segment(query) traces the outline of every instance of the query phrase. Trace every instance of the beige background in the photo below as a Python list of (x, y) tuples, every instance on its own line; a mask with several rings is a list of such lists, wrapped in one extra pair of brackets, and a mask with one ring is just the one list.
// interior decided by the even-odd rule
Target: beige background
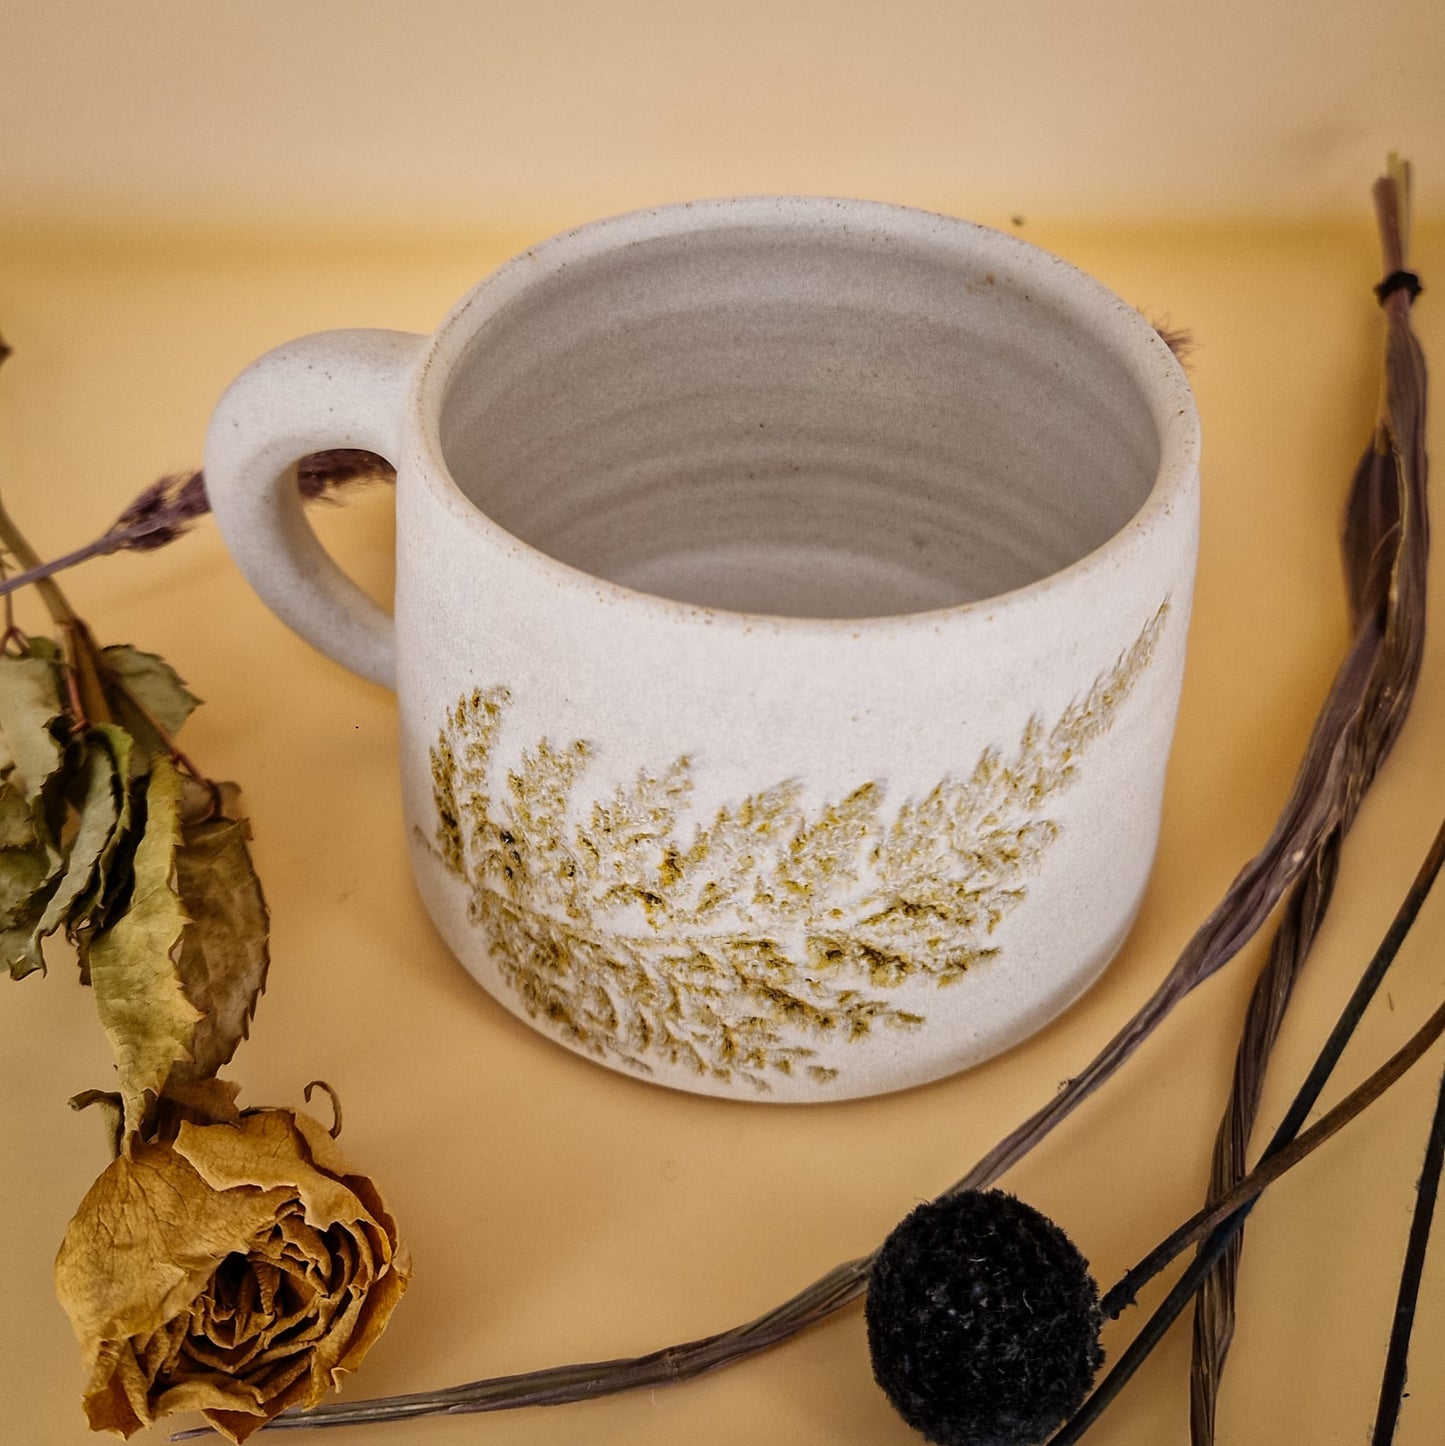
[[(185, 739), (205, 768), (245, 785), (275, 919), (273, 983), (234, 1071), (251, 1103), (298, 1103), (306, 1079), (327, 1077), (346, 1102), (348, 1153), (387, 1187), (418, 1260), (415, 1286), (351, 1393), (370, 1394), (655, 1347), (740, 1321), (880, 1238), (913, 1203), (941, 1188), (1079, 1067), (1146, 993), (1271, 824), (1344, 641), (1335, 523), (1378, 385), (1377, 255), (1360, 215), (1387, 141), (1413, 147), (1434, 216), (1445, 211), (1437, 6), (1246, 8), (1113, 6), (1099, 29), (1073, 6), (969, 7), (650, 7), (41, 5), (11, 1), (0, 17), (0, 329), (17, 350), (0, 375), (0, 489), (45, 555), (89, 538), (158, 472), (195, 463), (211, 402), (245, 361), (291, 334), (339, 324), (430, 328), (473, 279), (550, 228), (622, 205), (733, 190), (845, 191), (937, 205), (1020, 228), (1199, 338), (1194, 373), (1207, 438), (1202, 555), (1190, 661), (1158, 864), (1145, 912), (1117, 965), (1079, 1006), (1044, 1034), (971, 1074), (890, 1099), (775, 1110), (668, 1094), (578, 1061), (513, 1020), (472, 985), (431, 932), (404, 872), (391, 698), (314, 655), (263, 612), (207, 527), (166, 553), (95, 562), (68, 585), (103, 637), (164, 652), (208, 701)], [(1239, 1335), (1223, 1399), (1220, 1442), (1356, 1443), (1366, 1436), (1440, 1058), (1436, 1053), (1357, 1125), (1269, 1192), (1250, 1225)], [(50, 977), (4, 989), (0, 1005), (0, 1439), (43, 1446), (84, 1441), (75, 1345), (50, 1293), (49, 1266), (67, 1218), (105, 1158), (97, 1121), (69, 1114), (63, 1100), (111, 1074), (90, 1002), (58, 953)], [(1006, 1181), (1072, 1232), (1106, 1283), (1196, 1204), (1258, 947), (1182, 1006), (1130, 1067)], [(914, 1441), (871, 1384), (857, 1309), (771, 1354), (689, 1387), (575, 1407), (366, 1430), (358, 1443), (892, 1443)], [(1264, 1112), (1273, 1124), (1437, 826), (1445, 698), (1438, 601), (1413, 719), (1353, 832), (1335, 910), (1288, 1022)], [(1405, 1038), (1445, 985), (1445, 912), (1433, 901), (1344, 1065), (1335, 1097)], [(1125, 1446), (1183, 1443), (1188, 1331), (1176, 1330), (1092, 1438)], [(1436, 1442), (1445, 1418), (1445, 1249), (1428, 1266), (1400, 1442)], [(381, 594), (388, 584), (389, 500), (381, 492), (318, 519), (342, 559)], [(1445, 225), (1424, 228), (1416, 259), (1432, 288), (1417, 308), (1426, 348), (1442, 355)]]
[[(784, 0), (211, 0), (7, 0), (0, 10), (0, 190), (7, 211), (29, 217), (362, 223), (388, 227), (530, 223), (544, 230), (665, 199), (771, 191), (859, 195), (984, 215), (1016, 212), (1098, 218), (1339, 213), (1354, 206), (1359, 177), (1392, 145), (1426, 159), (1445, 150), (1445, 8), (1430, 0)], [(1426, 198), (1437, 211), (1445, 202), (1445, 175), (1426, 175)]]

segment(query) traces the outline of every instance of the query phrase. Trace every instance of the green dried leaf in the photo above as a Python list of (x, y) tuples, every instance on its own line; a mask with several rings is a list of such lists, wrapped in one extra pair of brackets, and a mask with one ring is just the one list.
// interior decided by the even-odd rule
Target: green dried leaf
[(62, 867), (63, 856), (55, 842), (60, 820), (50, 820), (51, 805), (60, 793), (66, 752), (52, 730), (64, 712), (59, 689), (58, 652), (48, 639), (32, 638), (27, 656), (0, 656), (0, 753), (4, 785), (0, 790), (0, 935), (0, 960), (17, 980), (45, 967), (34, 933)]
[(75, 802), (80, 821), (67, 856), (65, 871), (39, 922), (37, 937), (47, 937), (63, 924), (70, 933), (84, 925), (104, 883), (100, 876), (101, 860), (114, 843), (126, 790), (132, 745), (129, 734), (115, 725), (104, 725), (88, 731), (84, 756), (78, 775), (80, 787)]
[(144, 792), (147, 780), (132, 778), (140, 752), (124, 729), (114, 728), (113, 734), (124, 740), (123, 748), (118, 741), (115, 749), (118, 812), (115, 824), (103, 848), (87, 889), (72, 911), (67, 933), (79, 954), (81, 984), (89, 985), (89, 951), (92, 937), (112, 922), (111, 915), (133, 875), (133, 855), (137, 841), (131, 828), (135, 802)]
[(0, 851), (0, 928), (17, 928), (33, 914), (37, 920), (45, 907), (45, 898), (41, 897), (55, 870), (56, 861), (44, 846), (38, 844), (28, 848), (11, 848)]
[(8, 970), (12, 979), (19, 980), (33, 973), (44, 971), (45, 963), (37, 942), (34, 925), (39, 919), (34, 916), (27, 916), (19, 925), (0, 930), (0, 960)]
[(176, 860), (179, 895), (189, 920), (182, 939), (177, 969), (187, 998), (205, 1014), (196, 1026), (191, 1047), (192, 1061), (176, 1065), (171, 1073), (171, 1084), (206, 1078), (228, 1062), (247, 1033), (255, 1005), (265, 985), (269, 960), (268, 933), (269, 913), (247, 846), (248, 829), (244, 821), (223, 816), (185, 829)]
[(184, 994), (175, 962), (187, 920), (176, 885), (176, 853), (181, 837), (179, 806), (183, 780), (166, 757), (155, 762), (146, 791), (146, 827), (135, 853), (133, 888), (128, 908), (112, 925), (96, 936), (89, 947), (89, 967), (100, 1019), (115, 1052), (128, 1134), (141, 1124), (147, 1091), (159, 1093), (174, 1064), (190, 1059), (190, 1048), (200, 1013)]
[(129, 645), (113, 645), (102, 649), (103, 661), (120, 686), (107, 686), (107, 697), (117, 719), (135, 738), (139, 750), (138, 763), (170, 751), (157, 726), (172, 739), (200, 703), (166, 661), (157, 655), (139, 650)]
[(39, 805), (43, 788), (63, 764), (63, 750), (50, 727), (64, 713), (60, 698), (57, 665), (40, 657), (16, 657), (0, 655), (0, 739), (15, 767), (10, 780), (20, 786), (33, 811)]
[(41, 941), (62, 926), (74, 941), (84, 929), (99, 901), (104, 882), (102, 860), (114, 855), (120, 831), (130, 816), (126, 780), (132, 748), (128, 733), (112, 724), (88, 732), (77, 767), (67, 770), (66, 788), (79, 819), (65, 852), (34, 842), (28, 849), (0, 848), (0, 960), (16, 979), (45, 968)]
[(0, 962), (16, 980), (46, 969), (41, 945), (39, 926), (60, 873), (63, 861), (59, 855), (41, 846), (26, 850), (12, 849), (0, 852), (0, 913)]
[[(0, 766), (0, 849), (32, 847), (36, 840), (35, 821), (32, 809), (25, 796), (23, 784), (15, 777), (13, 761), (6, 756)], [(0, 752), (3, 752), (3, 741), (0, 741)]]
[(8, 781), (0, 793), (6, 815), (5, 845), (0, 847), (0, 964), (16, 980), (45, 969), (37, 928), (57, 883), (63, 863), (63, 855), (49, 844), (50, 828), (46, 820), (46, 800), (42, 797), (33, 806), (25, 797), (22, 783)]

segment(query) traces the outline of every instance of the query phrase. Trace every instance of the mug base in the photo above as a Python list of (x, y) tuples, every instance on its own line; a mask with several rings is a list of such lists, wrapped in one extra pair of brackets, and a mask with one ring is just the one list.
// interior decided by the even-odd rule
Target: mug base
[(727, 1075), (683, 1067), (663, 1067), (593, 1044), (565, 1018), (554, 1017), (509, 984), (500, 963), (492, 957), (431, 844), (414, 832), (412, 838), (413, 871), (421, 897), (440, 935), (463, 969), (504, 1009), (544, 1037), (588, 1061), (635, 1080), (686, 1093), (769, 1104), (815, 1104), (876, 1097), (926, 1085), (972, 1069), (1018, 1045), (1056, 1020), (1097, 982), (1122, 949), (1142, 907), (1157, 838), (1149, 845), (1150, 868), (1117, 928), (1069, 973), (1041, 994), (1032, 980), (1028, 999), (1009, 1011), (994, 1010), (996, 1023), (990, 1029), (950, 1034), (945, 1020), (930, 1025), (926, 1035), (889, 1030), (885, 1048), (876, 1047), (838, 1067), (801, 1062), (797, 1069), (761, 1077), (740, 1067)]

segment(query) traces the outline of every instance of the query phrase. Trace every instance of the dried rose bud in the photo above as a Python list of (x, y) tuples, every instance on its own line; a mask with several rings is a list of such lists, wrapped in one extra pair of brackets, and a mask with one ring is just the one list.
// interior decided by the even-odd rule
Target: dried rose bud
[(372, 1181), (347, 1169), (326, 1130), (310, 1117), (286, 1108), (246, 1113), (236, 1125), (182, 1123), (173, 1143), (135, 1143), (93, 1183), (68, 1230), (56, 1263), (56, 1293), (71, 1319), (90, 1373), (83, 1404), (92, 1429), (131, 1433), (177, 1411), (200, 1410), (215, 1428), (238, 1443), (287, 1408), (312, 1406), (360, 1362), (382, 1331), (407, 1282), (411, 1263)]

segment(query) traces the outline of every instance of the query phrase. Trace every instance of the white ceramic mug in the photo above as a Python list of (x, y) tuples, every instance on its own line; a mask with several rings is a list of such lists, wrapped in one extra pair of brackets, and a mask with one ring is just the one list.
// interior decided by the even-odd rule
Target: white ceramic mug
[[(785, 1101), (849, 1098), (926, 1082), (982, 1060), (1044, 1025), (1093, 981), (1118, 949), (1141, 901), (1157, 838), (1165, 764), (1178, 703), (1197, 544), (1198, 420), (1186, 379), (1154, 329), (1107, 289), (1045, 251), (973, 224), (878, 203), (769, 196), (671, 206), (594, 223), (525, 252), (474, 288), (430, 338), (375, 330), (326, 333), (281, 346), (246, 370), (217, 406), (206, 444), (207, 485), (226, 542), (260, 595), (293, 628), (347, 667), (398, 691), (403, 785), (415, 875), (430, 913), (458, 958), (506, 1007), (567, 1047), (642, 1078), (703, 1093)], [(297, 502), (293, 464), (306, 453), (336, 447), (372, 449), (397, 465), (397, 576), (394, 620), (365, 598), (320, 548)]]

